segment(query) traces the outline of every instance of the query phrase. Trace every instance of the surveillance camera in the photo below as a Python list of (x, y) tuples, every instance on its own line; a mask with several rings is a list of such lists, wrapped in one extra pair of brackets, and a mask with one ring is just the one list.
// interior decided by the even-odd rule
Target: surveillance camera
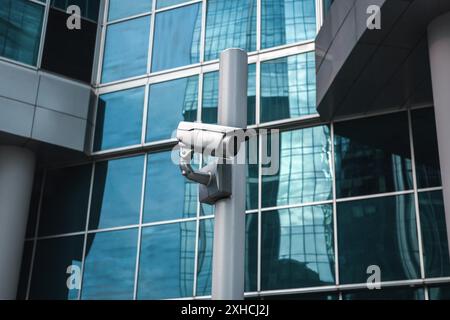
[(194, 152), (203, 153), (205, 152), (213, 156), (227, 158), (236, 156), (239, 151), (240, 145), (245, 137), (244, 131), (239, 128), (216, 125), (198, 123), (188, 122), (180, 122), (178, 127), (176, 136), (182, 148), (194, 150)]

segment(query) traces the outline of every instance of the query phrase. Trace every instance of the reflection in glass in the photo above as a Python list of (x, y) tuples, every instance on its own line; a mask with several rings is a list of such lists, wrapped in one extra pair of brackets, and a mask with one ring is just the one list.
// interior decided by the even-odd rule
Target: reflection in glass
[[(93, 21), (98, 21), (100, 1), (84, 0), (37, 0), (44, 3), (49, 2), (51, 3), (51, 7), (59, 9), (65, 13), (67, 9), (70, 5), (77, 5), (81, 10), (81, 17), (89, 19)], [(118, 2), (121, 0), (111, 0)]]
[(138, 157), (125, 158), (107, 161), (99, 162), (95, 164), (95, 172), (89, 227), (91, 229), (98, 229), (137, 224), (139, 220), (140, 203), (142, 188), (142, 179), (144, 163), (144, 156), (136, 156)]
[(412, 173), (407, 114), (403, 112), (377, 117), (373, 117), (336, 123), (334, 127), (336, 167), (336, 190), (338, 198), (382, 193), (412, 189)]
[(0, 7), (0, 55), (7, 58), (31, 65), (36, 65), (39, 52), (42, 24), (45, 7), (26, 0), (2, 0)]
[(206, 30), (205, 51), (205, 61), (218, 59), (221, 52), (228, 48), (240, 48), (250, 52), (256, 50), (256, 0), (235, 0), (231, 1), (215, 0), (208, 0), (207, 5)]
[(149, 45), (150, 21), (150, 16), (143, 17), (115, 24), (109, 25), (107, 29), (105, 44), (105, 49), (103, 64), (102, 82), (105, 83), (127, 78), (146, 74), (147, 70), (147, 61)]
[(199, 62), (199, 52), (201, 28), (201, 4), (197, 3), (191, 5), (167, 11), (161, 12), (156, 15), (152, 64), (152, 72), (155, 72), (187, 65)]
[(108, 20), (110, 21), (124, 18), (151, 11), (152, 4), (152, 0), (135, 0), (131, 1), (115, 0), (109, 0), (109, 11)]
[(100, 96), (97, 110), (97, 114), (95, 130), (94, 151), (116, 148), (140, 144), (141, 140), (142, 122), (145, 90), (144, 86), (132, 89), (106, 94)]
[(443, 200), (442, 191), (437, 191), (433, 192), (427, 192), (419, 193), (419, 206), (423, 244), (425, 271), (426, 277), (444, 277), (450, 275), (450, 262), (447, 235), (444, 204)]
[[(202, 122), (206, 123), (215, 124), (217, 123), (218, 100), (219, 88), (219, 71), (204, 73), (203, 86), (202, 115)], [(248, 125), (255, 124), (256, 100), (256, 65), (251, 63), (248, 67), (248, 87), (247, 96), (248, 94), (247, 103), (247, 121)]]
[(138, 299), (164, 299), (186, 297), (193, 297), (193, 286), (195, 254), (196, 222), (187, 222), (149, 227), (142, 229), (142, 238), (138, 286)]
[[(84, 236), (76, 236), (72, 237), (68, 237), (40, 240), (37, 242), (34, 262), (33, 267), (32, 278), (29, 298), (33, 300), (74, 300), (78, 298), (79, 289), (75, 286), (69, 289), (67, 285), (68, 278), (72, 275), (74, 283), (79, 280), (80, 275), (83, 248)], [(67, 273), (67, 269), (72, 265), (72, 273)]]
[[(167, 152), (153, 153), (148, 155), (147, 177), (146, 182), (144, 205), (144, 222), (152, 222), (164, 220), (173, 220), (183, 218), (195, 217), (197, 212), (198, 188), (197, 184), (189, 181), (181, 175), (178, 165), (172, 162), (172, 152)], [(178, 152), (173, 153), (178, 159)]]
[(320, 286), (334, 283), (334, 256), (333, 233), (333, 212), (332, 205), (321, 205), (317, 206), (311, 206), (267, 212), (262, 212), (262, 223), (261, 284), (262, 290), (270, 290)]
[(330, 158), (331, 151), (330, 130), (328, 125), (297, 130), (281, 132), (279, 138), (280, 153), (279, 165), (279, 169), (276, 175), (271, 176), (267, 175), (262, 176), (262, 206), (267, 207), (296, 204), (327, 200), (331, 199), (332, 195), (332, 187), (331, 164)]
[(33, 241), (25, 241), (24, 245), (21, 265), (19, 282), (17, 290), (17, 300), (25, 300), (26, 298), (28, 284), (28, 280), (29, 276), (33, 250)]
[(265, 297), (263, 295), (262, 300), (320, 300), (318, 301), (325, 300), (339, 300), (339, 294), (335, 293), (303, 293), (299, 294), (286, 294), (269, 296)]
[[(197, 296), (206, 296), (211, 294), (212, 268), (213, 241), (214, 235), (214, 219), (204, 219), (200, 221), (199, 228), (198, 259), (197, 284)], [(245, 292), (257, 291), (257, 264), (258, 242), (258, 214), (247, 214), (246, 219), (245, 270)]]
[(136, 259), (138, 232), (137, 228), (127, 230), (89, 234), (87, 239), (85, 263), (82, 286), (82, 299), (89, 300), (93, 299), (98, 300), (133, 300), (134, 280)]
[(429, 299), (432, 300), (450, 300), (450, 286), (446, 285), (440, 285), (442, 286), (437, 286), (429, 287), (428, 292), (429, 290)]
[(401, 288), (383, 288), (380, 290), (370, 290), (350, 291), (347, 293), (343, 293), (343, 300), (424, 300), (424, 289), (417, 289), (406, 287)]
[(437, 140), (435, 116), (433, 108), (422, 109), (411, 111), (412, 119), (412, 124), (414, 144), (416, 172), (418, 188), (426, 188), (440, 186), (442, 185), (441, 179), (439, 157)]
[(197, 283), (196, 296), (206, 296), (211, 294), (212, 274), (212, 260), (213, 248), (214, 226), (214, 219), (207, 219), (205, 220), (200, 220), (199, 229), (198, 257)]
[(193, 122), (197, 120), (198, 97), (198, 76), (178, 79), (166, 82), (150, 85), (147, 127), (147, 136), (146, 141), (150, 142), (172, 138), (172, 135), (176, 129), (180, 121), (186, 121)]
[(262, 0), (261, 3), (262, 18), (261, 16), (262, 49), (302, 41), (315, 39), (316, 33), (316, 19), (315, 0)]
[(412, 194), (395, 196), (337, 203), (339, 261), (340, 279), (341, 283), (365, 283), (368, 277), (367, 268), (374, 265), (379, 267), (381, 271), (381, 281), (389, 281), (411, 279), (415, 279), (420, 276), (419, 271), (419, 254), (414, 204), (414, 198)]
[(86, 224), (86, 218), (88, 207), (89, 190), (91, 178), (91, 165), (80, 166), (51, 170), (47, 171), (45, 186), (42, 198), (40, 214), (39, 235), (44, 236), (84, 231)]
[(316, 108), (316, 88), (315, 65), (315, 56), (313, 51), (306, 53), (268, 61), (261, 63), (261, 122), (266, 122), (309, 115), (317, 113)]

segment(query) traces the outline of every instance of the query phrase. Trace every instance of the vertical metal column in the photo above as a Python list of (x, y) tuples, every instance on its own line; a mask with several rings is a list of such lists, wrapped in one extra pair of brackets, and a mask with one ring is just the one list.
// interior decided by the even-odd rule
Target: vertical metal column
[[(212, 300), (242, 300), (244, 295), (245, 221), (246, 177), (246, 169), (245, 164), (233, 164), (232, 173), (232, 197), (216, 202), (215, 214), (212, 284)], [(232, 48), (221, 52), (220, 61), (219, 98), (218, 109), (218, 125), (238, 127), (245, 129), (247, 125), (247, 80), (248, 60), (246, 51)], [(245, 152), (245, 147), (240, 149), (240, 153)]]
[(25, 235), (34, 175), (35, 161), (35, 157), (33, 153), (26, 149), (13, 146), (0, 146), (0, 300), (12, 300), (16, 299)]
[(450, 35), (450, 11), (432, 21), (428, 28), (428, 41), (433, 93), (435, 115), (441, 171), (443, 187), (444, 203), (446, 214), (447, 235), (450, 249), (450, 145), (448, 140), (450, 136)]

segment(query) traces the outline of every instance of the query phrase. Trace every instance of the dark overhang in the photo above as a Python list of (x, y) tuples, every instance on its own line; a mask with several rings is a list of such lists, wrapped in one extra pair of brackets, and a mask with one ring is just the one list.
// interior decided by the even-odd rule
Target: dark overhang
[[(335, 0), (316, 39), (317, 106), (318, 112), (324, 120), (328, 120), (349, 115), (370, 113), (385, 109), (393, 109), (432, 102), (431, 83), (427, 44), (427, 27), (434, 18), (450, 10), (450, 0)], [(368, 13), (367, 8), (372, 5), (381, 7), (381, 29), (370, 30), (367, 26)]]

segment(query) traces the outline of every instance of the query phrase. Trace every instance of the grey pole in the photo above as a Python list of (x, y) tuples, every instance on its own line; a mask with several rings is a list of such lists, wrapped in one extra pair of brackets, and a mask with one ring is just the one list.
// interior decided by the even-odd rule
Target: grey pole
[[(244, 164), (233, 164), (232, 173), (232, 197), (216, 202), (215, 215), (212, 284), (212, 300), (242, 300), (244, 295), (244, 279), (245, 237), (245, 210), (246, 188), (246, 168)], [(247, 53), (240, 49), (227, 49), (221, 53), (220, 62), (218, 120), (218, 125), (246, 128), (247, 124), (247, 77), (248, 62)], [(241, 148), (239, 152), (245, 152), (245, 148)]]
[(428, 34), (429, 54), (431, 70), (436, 126), (443, 187), (444, 204), (446, 215), (447, 234), (450, 248), (450, 145), (448, 140), (450, 136), (450, 41), (450, 12), (449, 12), (435, 19), (428, 27)]
[(12, 146), (4, 146), (0, 148), (0, 300), (11, 300), (16, 299), (25, 235), (34, 175), (35, 159), (34, 154), (30, 151), (26, 149)]

